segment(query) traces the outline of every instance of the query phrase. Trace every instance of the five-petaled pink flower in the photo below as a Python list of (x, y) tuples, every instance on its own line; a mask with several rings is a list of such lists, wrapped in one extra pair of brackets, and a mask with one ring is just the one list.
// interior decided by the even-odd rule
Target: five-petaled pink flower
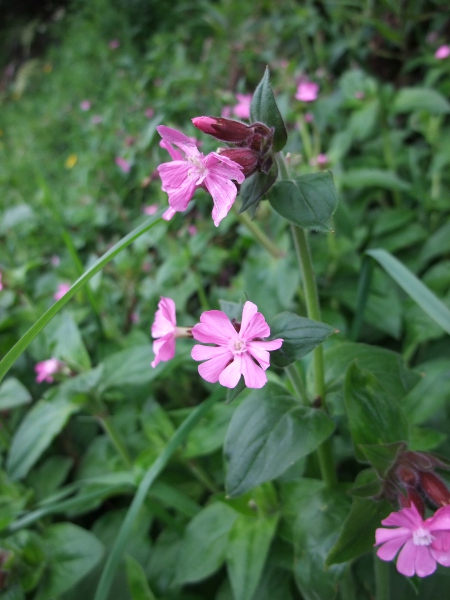
[(444, 45), (440, 47), (436, 50), (435, 55), (434, 55), (436, 59), (444, 59), (449, 57), (450, 55), (450, 46), (448, 45)]
[(36, 382), (40, 383), (44, 381), (51, 384), (54, 380), (53, 375), (64, 370), (65, 364), (54, 357), (45, 361), (40, 362), (35, 365), (34, 369), (37, 374), (36, 378)]
[(250, 109), (252, 98), (252, 94), (235, 94), (238, 101), (238, 104), (233, 107), (233, 114), (237, 117), (241, 119), (250, 119)]
[[(170, 207), (163, 216), (168, 221), (175, 213), (185, 211), (197, 187), (203, 187), (207, 189), (213, 198), (214, 206), (212, 213), (213, 222), (217, 227), (220, 222), (228, 213), (236, 198), (237, 188), (233, 180), (239, 183), (243, 182), (245, 178), (241, 166), (228, 158), (213, 152), (205, 156), (199, 151), (195, 142), (180, 132), (165, 126), (156, 127), (163, 140), (160, 144), (168, 151), (173, 161), (159, 165), (158, 169), (162, 182), (162, 190), (168, 193)], [(182, 152), (174, 148), (172, 144), (180, 148)]]
[(301, 101), (306, 102), (311, 102), (316, 100), (318, 96), (319, 89), (319, 85), (306, 79), (302, 79), (299, 83), (297, 87), (297, 91), (295, 95), (295, 98)]
[(229, 388), (235, 388), (243, 374), (245, 385), (250, 388), (262, 388), (267, 381), (265, 370), (270, 366), (269, 351), (277, 349), (281, 347), (283, 340), (279, 339), (268, 341), (261, 339), (270, 336), (270, 329), (261, 313), (257, 312), (257, 306), (248, 300), (244, 305), (241, 324), (235, 327), (223, 311), (213, 310), (204, 312), (200, 318), (201, 322), (192, 328), (192, 335), (198, 342), (217, 344), (213, 347), (198, 345), (194, 346), (191, 353), (193, 359), (199, 361), (207, 361), (198, 366), (199, 374), (207, 381), (213, 383), (218, 381), (222, 385)]
[(376, 545), (380, 545), (377, 551), (378, 557), (385, 561), (392, 561), (399, 551), (397, 561), (397, 570), (405, 576), (412, 577), (415, 573), (420, 577), (425, 577), (433, 573), (436, 569), (436, 563), (446, 566), (450, 566), (450, 506), (445, 506), (436, 511), (434, 515), (424, 521), (413, 503), (410, 508), (405, 508), (397, 512), (392, 513), (382, 521), (383, 525), (395, 527), (390, 529), (380, 527), (376, 531)]
[(62, 284), (58, 284), (58, 286), (57, 290), (54, 295), (54, 299), (58, 301), (59, 300), (68, 292), (71, 287), (71, 284), (67, 283), (60, 283)]

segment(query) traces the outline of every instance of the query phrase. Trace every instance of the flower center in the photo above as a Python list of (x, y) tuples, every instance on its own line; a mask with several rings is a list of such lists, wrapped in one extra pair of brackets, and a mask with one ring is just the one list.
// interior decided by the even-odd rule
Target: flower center
[(238, 339), (232, 341), (231, 344), (231, 349), (234, 354), (241, 354), (246, 352), (246, 343), (245, 341), (238, 338)]
[(424, 528), (420, 527), (414, 531), (412, 537), (414, 545), (421, 546), (429, 546), (434, 539), (434, 537), (429, 530)]
[(187, 160), (195, 167), (189, 171), (189, 177), (196, 178), (196, 185), (200, 185), (204, 180), (207, 176), (209, 172), (207, 167), (203, 164), (202, 159), (202, 155), (198, 154), (199, 155), (191, 155), (187, 157)]

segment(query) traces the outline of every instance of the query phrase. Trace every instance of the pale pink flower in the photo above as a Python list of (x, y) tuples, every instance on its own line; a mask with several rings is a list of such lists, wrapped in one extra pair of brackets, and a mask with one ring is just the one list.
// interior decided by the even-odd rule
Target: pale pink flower
[(79, 105), (81, 110), (85, 111), (89, 111), (91, 107), (91, 104), (89, 100), (83, 100)]
[(313, 166), (323, 166), (327, 164), (328, 164), (329, 160), (327, 155), (323, 153), (321, 153), (316, 157), (311, 159), (310, 161), (310, 165)]
[(158, 205), (156, 204), (150, 204), (152, 205), (145, 206), (143, 209), (143, 213), (150, 216), (155, 214), (156, 213), (158, 209)]
[(0, 271), (0, 291), (3, 290), (3, 286), (2, 279), (3, 274)]
[(244, 305), (241, 324), (235, 328), (224, 312), (216, 310), (206, 311), (200, 317), (201, 322), (192, 328), (192, 335), (198, 342), (217, 344), (213, 347), (198, 345), (194, 346), (191, 353), (193, 359), (199, 361), (207, 361), (199, 365), (198, 370), (202, 378), (211, 383), (219, 382), (223, 386), (230, 388), (235, 388), (243, 374), (245, 385), (250, 388), (262, 388), (267, 381), (265, 371), (270, 365), (269, 351), (278, 349), (282, 345), (283, 339), (265, 341), (261, 339), (270, 336), (270, 329), (261, 313), (257, 312), (257, 306), (248, 300)]
[(150, 119), (151, 118), (154, 116), (154, 109), (150, 107), (146, 109), (144, 113), (146, 117)]
[(126, 174), (130, 172), (131, 168), (131, 163), (125, 159), (119, 156), (115, 158), (115, 162), (118, 167)]
[(60, 262), (60, 257), (57, 255), (53, 255), (50, 260), (51, 265), (54, 267), (55, 267), (59, 266)]
[(71, 287), (71, 284), (67, 283), (60, 283), (62, 284), (58, 284), (57, 290), (54, 295), (53, 298), (58, 301), (59, 300), (68, 292)]
[(306, 112), (304, 115), (304, 121), (308, 123), (313, 122), (314, 118), (313, 114), (309, 112)]
[(40, 383), (44, 381), (51, 384), (54, 380), (53, 375), (64, 370), (65, 364), (55, 358), (52, 358), (45, 361), (39, 362), (35, 365), (34, 369), (37, 375), (36, 378), (36, 382)]
[(295, 95), (295, 98), (301, 101), (306, 102), (311, 102), (316, 100), (318, 96), (319, 88), (318, 84), (305, 79), (304, 79), (299, 82), (297, 87), (297, 91)]
[[(163, 139), (164, 144), (160, 143), (169, 153), (174, 161), (159, 165), (158, 169), (162, 182), (162, 190), (168, 193), (170, 207), (163, 216), (167, 221), (176, 212), (184, 212), (198, 187), (205, 187), (213, 198), (214, 206), (212, 213), (213, 222), (217, 227), (221, 220), (227, 215), (237, 196), (237, 188), (233, 180), (239, 183), (243, 182), (245, 178), (241, 166), (228, 158), (213, 152), (205, 156), (198, 149), (195, 143), (189, 138), (176, 130), (160, 125), (157, 130)], [(174, 148), (172, 144), (180, 148), (182, 152)]]
[(250, 119), (250, 107), (252, 98), (252, 94), (235, 94), (238, 101), (238, 104), (233, 107), (233, 114), (237, 117), (241, 119)]
[(424, 521), (413, 503), (410, 508), (404, 508), (400, 511), (391, 513), (381, 524), (393, 527), (392, 529), (378, 528), (376, 532), (376, 545), (380, 545), (377, 551), (378, 557), (385, 561), (392, 561), (399, 551), (396, 565), (399, 572), (404, 575), (410, 577), (416, 574), (420, 577), (425, 577), (433, 573), (436, 569), (436, 563), (446, 566), (450, 566), (450, 506), (445, 506), (436, 511), (434, 515)]
[(189, 235), (194, 236), (198, 233), (198, 230), (196, 226), (192, 224), (190, 224), (187, 229)]
[(228, 118), (231, 116), (231, 112), (232, 112), (231, 106), (227, 105), (222, 108), (221, 115), (224, 118)]
[(133, 311), (130, 316), (130, 319), (131, 323), (135, 324), (139, 323), (140, 319), (139, 313), (135, 311)]
[(151, 329), (152, 336), (155, 340), (152, 347), (155, 357), (151, 364), (152, 367), (156, 367), (161, 361), (167, 361), (173, 359), (175, 352), (175, 342), (176, 338), (185, 337), (192, 337), (191, 331), (191, 327), (177, 327), (176, 322), (176, 310), (174, 301), (170, 298), (165, 297), (161, 297)]
[(109, 44), (108, 43), (110, 49), (114, 50), (120, 47), (120, 42), (118, 39), (114, 39), (110, 41)]
[(354, 92), (354, 97), (357, 99), (364, 99), (365, 95), (364, 91), (358, 90)]
[(436, 59), (444, 59), (449, 57), (450, 55), (450, 46), (448, 45), (444, 45), (440, 47), (436, 50), (435, 55), (434, 55)]
[(91, 118), (91, 123), (95, 125), (102, 123), (103, 119), (104, 118), (100, 115), (93, 115)]

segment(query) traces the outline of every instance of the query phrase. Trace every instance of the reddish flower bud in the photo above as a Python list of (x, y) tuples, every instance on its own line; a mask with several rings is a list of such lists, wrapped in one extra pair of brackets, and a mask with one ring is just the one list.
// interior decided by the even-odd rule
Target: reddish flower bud
[(429, 471), (423, 471), (419, 473), (419, 475), (421, 488), (430, 500), (438, 506), (450, 505), (450, 492), (442, 480), (435, 474)]
[(246, 142), (253, 132), (251, 127), (235, 120), (219, 117), (200, 116), (192, 119), (193, 124), (199, 129), (205, 133), (213, 136), (222, 141), (238, 144)]
[(409, 486), (415, 486), (418, 482), (418, 476), (416, 471), (411, 468), (407, 466), (399, 466), (396, 473), (400, 480), (405, 484)]
[(247, 177), (256, 171), (258, 164), (259, 156), (249, 148), (219, 148), (218, 152), (221, 156), (225, 156), (240, 165), (242, 169), (243, 174)]
[(409, 508), (413, 503), (423, 519), (424, 518), (425, 512), (425, 508), (424, 503), (420, 495), (416, 490), (412, 488), (407, 488), (407, 495), (399, 494), (398, 498), (401, 508)]

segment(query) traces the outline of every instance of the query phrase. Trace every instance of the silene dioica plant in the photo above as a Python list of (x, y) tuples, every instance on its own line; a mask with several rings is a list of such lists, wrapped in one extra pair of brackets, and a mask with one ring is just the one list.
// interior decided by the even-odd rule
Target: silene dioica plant
[[(322, 321), (308, 232), (331, 233), (337, 197), (331, 172), (324, 170), (326, 157), (316, 161), (320, 171), (297, 176), (289, 155), (282, 155), (288, 136), (271, 88), (267, 69), (250, 102), (250, 124), (224, 117), (198, 116), (191, 120), (197, 129), (222, 143), (216, 151), (203, 155), (199, 141), (163, 124), (156, 128), (171, 160), (158, 166), (163, 191), (168, 193), (169, 209), (160, 211), (119, 242), (68, 290), (64, 289), (55, 305), (34, 325), (3, 360), (1, 375), (58, 311), (108, 261), (156, 224), (186, 210), (198, 187), (208, 191), (213, 201), (212, 216), (215, 227), (226, 217), (240, 195), (240, 212), (255, 236), (271, 253), (278, 251), (272, 241), (257, 225), (258, 207), (264, 200), (289, 223), (299, 267), (307, 316), (283, 311), (268, 323), (250, 297), (235, 303), (227, 301), (199, 315), (199, 323), (178, 326), (174, 299), (161, 297), (153, 325), (153, 369), (176, 358), (178, 339), (196, 340), (190, 353), (200, 377), (211, 385), (211, 395), (193, 410), (152, 461), (129, 477), (104, 479), (115, 491), (137, 484), (137, 490), (101, 572), (94, 600), (109, 598), (114, 577), (151, 489), (191, 519), (180, 541), (168, 535), (154, 547), (169, 564), (176, 553), (174, 580), (179, 587), (199, 582), (213, 575), (226, 562), (228, 575), (217, 597), (237, 600), (293, 598), (290, 575), (293, 571), (298, 593), (306, 599), (356, 598), (355, 581), (362, 578), (369, 597), (387, 598), (388, 561), (396, 561), (396, 569), (417, 587), (420, 579), (432, 575), (439, 565), (450, 567), (450, 493), (439, 471), (449, 470), (448, 460), (410, 446), (410, 424), (401, 402), (421, 378), (396, 353), (378, 347), (337, 340), (324, 354), (321, 343), (338, 332)], [(74, 524), (55, 524), (42, 533), (45, 544), (74, 559), (69, 577), (42, 561), (39, 533), (25, 528), (49, 515), (106, 497), (107, 491), (91, 486), (81, 498), (69, 497), (76, 487), (45, 502), (34, 511), (9, 519), (2, 560), (2, 574), (18, 600), (37, 587), (36, 600), (58, 597), (100, 562), (103, 550), (94, 535)], [(200, 509), (186, 496), (154, 482), (177, 450), (189, 440), (189, 435), (224, 400), (233, 412), (223, 444), (226, 464), (225, 493), (198, 467), (192, 466), (210, 493)], [(74, 377), (66, 362), (53, 358), (36, 365), (37, 382), (61, 379), (75, 399), (97, 387), (102, 373), (94, 371)], [(345, 439), (350, 436), (358, 469), (354, 483), (340, 482), (335, 468)], [(148, 586), (147, 575), (136, 560), (127, 555), (127, 572), (134, 598), (156, 598)], [(19, 477), (36, 459), (20, 455), (27, 428), (23, 426), (15, 438), (9, 460), (9, 469)], [(79, 406), (77, 398), (69, 406), (56, 396), (52, 401), (62, 403), (58, 422), (49, 417), (44, 441), (35, 440), (44, 448)], [(130, 460), (114, 424), (105, 417), (102, 424), (127, 465)], [(296, 98), (307, 103), (317, 92), (312, 82), (301, 81)], [(170, 523), (174, 518), (164, 509), (158, 509), (162, 520)], [(153, 564), (151, 576), (157, 579), (164, 569)], [(95, 393), (93, 413), (98, 414), (101, 401)], [(365, 560), (374, 554), (374, 568)], [(213, 416), (206, 426), (218, 426)], [(311, 361), (299, 361), (312, 352)], [(205, 427), (198, 435), (208, 437)]]

